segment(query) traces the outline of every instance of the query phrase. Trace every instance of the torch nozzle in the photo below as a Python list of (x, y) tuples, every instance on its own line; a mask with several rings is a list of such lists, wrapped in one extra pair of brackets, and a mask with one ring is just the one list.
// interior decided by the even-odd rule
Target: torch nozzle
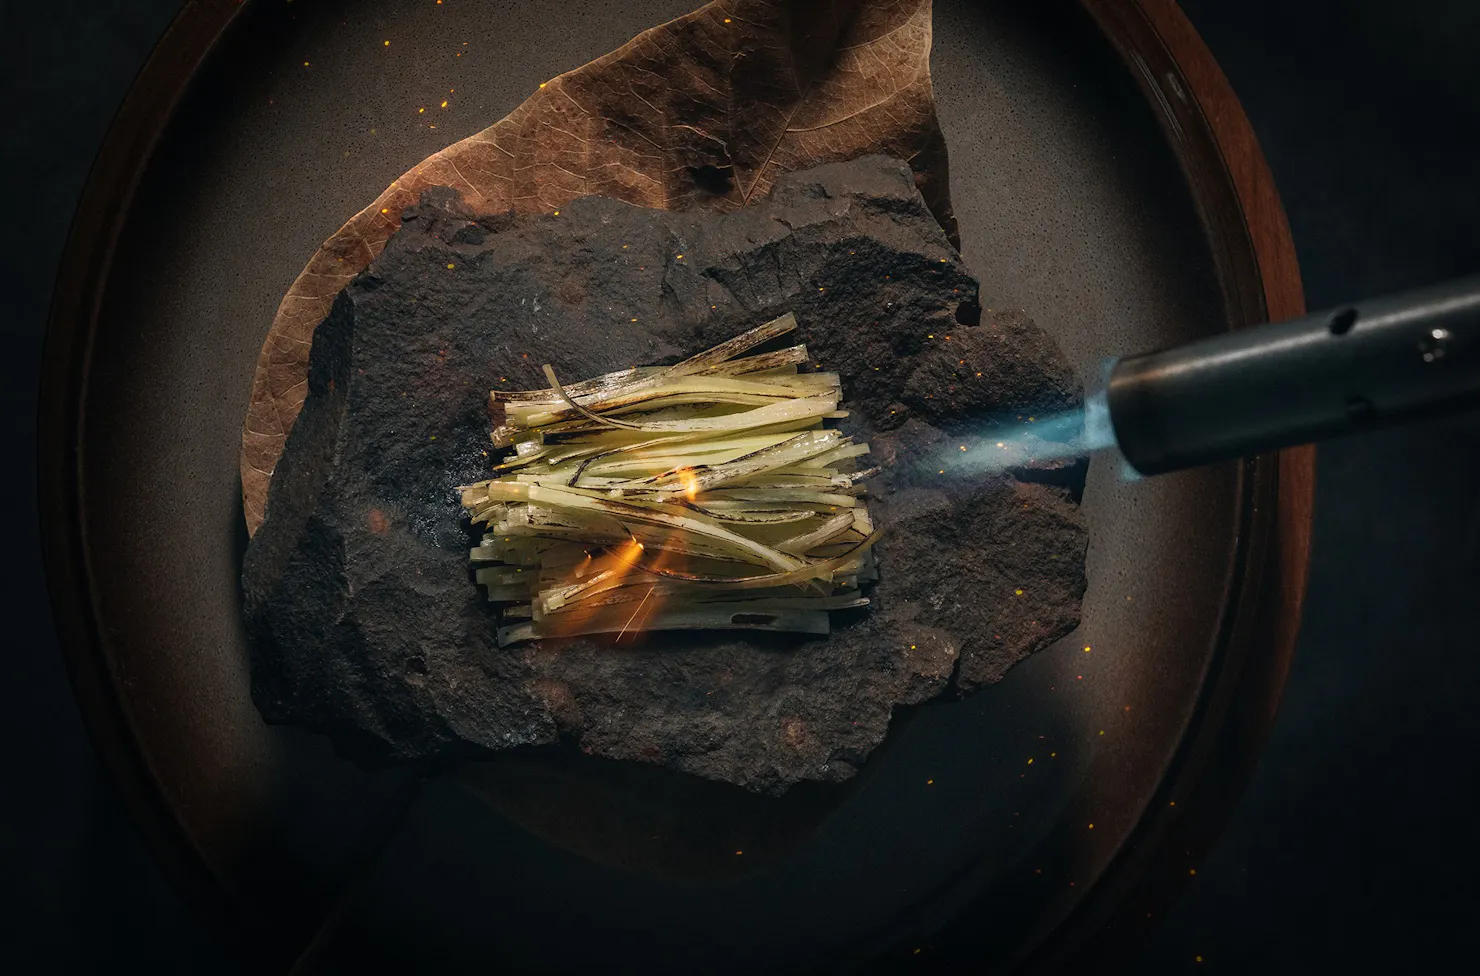
[(1344, 306), (1289, 321), (1234, 331), (1168, 350), (1122, 359), (1113, 366), (1105, 393), (1109, 426), (1122, 453), (1133, 469), (1147, 476), (1471, 407), (1480, 401), (1480, 275), (1438, 286)]

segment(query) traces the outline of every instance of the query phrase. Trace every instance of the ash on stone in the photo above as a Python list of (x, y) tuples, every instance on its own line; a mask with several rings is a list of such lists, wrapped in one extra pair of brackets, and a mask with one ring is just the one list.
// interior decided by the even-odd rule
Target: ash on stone
[[(308, 397), (273, 478), (265, 521), (250, 544), (242, 569), (255, 701), (266, 719), (326, 732), (342, 752), (364, 763), (473, 757), (521, 746), (569, 742), (591, 755), (644, 762), (775, 794), (802, 780), (846, 781), (885, 737), (893, 708), (996, 681), (1015, 663), (1075, 627), (1083, 594), (1086, 535), (1074, 484), (1033, 471), (974, 481), (939, 477), (923, 463), (952, 439), (1027, 411), (1054, 413), (1079, 404), (1080, 387), (1052, 341), (1021, 313), (981, 311), (977, 285), (918, 195), (908, 165), (882, 156), (792, 173), (764, 201), (732, 214), (656, 212), (600, 198), (579, 199), (554, 216), (474, 216), (452, 189), (428, 190), (375, 262), (343, 291), (313, 339)], [(871, 608), (838, 618), (829, 638), (701, 633), (642, 635), (636, 642), (575, 638), (499, 650), (496, 616), (468, 572), (471, 533), (454, 488), (489, 476), (489, 388), (541, 388), (544, 361), (573, 377), (677, 360), (790, 310), (818, 367), (841, 373), (848, 431), (870, 441), (883, 471), (869, 482), (880, 572)]]

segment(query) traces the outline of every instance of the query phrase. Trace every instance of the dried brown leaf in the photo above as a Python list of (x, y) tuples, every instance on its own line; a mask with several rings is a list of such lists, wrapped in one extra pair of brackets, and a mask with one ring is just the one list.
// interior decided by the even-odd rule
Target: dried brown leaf
[(258, 360), (243, 435), (241, 471), (245, 517), (252, 533), (262, 521), (271, 475), (305, 398), (311, 335), (341, 289), (371, 262), (399, 226), (401, 212), (431, 186), (454, 186), (477, 212), (546, 212), (580, 196), (600, 195), (651, 208), (732, 210), (768, 193), (779, 174), (878, 151), (910, 161), (925, 199), (954, 242), (957, 232), (949, 205), (946, 145), (935, 115), (929, 71), (931, 0), (717, 0), (690, 14), (644, 32), (619, 49), (548, 82), (502, 121), (427, 158), (400, 178), (321, 246), (281, 302)]

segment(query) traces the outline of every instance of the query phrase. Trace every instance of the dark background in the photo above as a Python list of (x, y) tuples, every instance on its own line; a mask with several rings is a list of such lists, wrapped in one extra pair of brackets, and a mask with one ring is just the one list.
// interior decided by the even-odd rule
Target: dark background
[[(1138, 972), (1424, 971), (1463, 957), (1479, 904), (1474, 796), (1480, 796), (1480, 654), (1470, 610), (1480, 599), (1480, 422), (1473, 415), (1321, 446), (1312, 574), (1304, 628), (1282, 709), (1264, 757), (1221, 839), (1132, 968)], [(10, 909), (0, 914), (0, 969), (37, 962), (62, 973), (126, 966), (157, 972), (235, 972), (152, 864), (96, 760), (72, 700), (51, 627), (41, 572), (34, 483), (36, 377), (51, 286), (77, 199), (112, 115), (180, 0), (55, 0), (43, 5), (0, 0), (3, 183), (8, 197), (0, 246), (0, 329), (8, 465), (0, 478), (0, 535), (9, 631), (0, 660), (0, 725), (6, 763), (0, 817), (0, 868)], [(1183, 5), (1242, 98), (1284, 196), (1312, 309), (1480, 270), (1480, 5), (1469, 0), (1184, 0)]]

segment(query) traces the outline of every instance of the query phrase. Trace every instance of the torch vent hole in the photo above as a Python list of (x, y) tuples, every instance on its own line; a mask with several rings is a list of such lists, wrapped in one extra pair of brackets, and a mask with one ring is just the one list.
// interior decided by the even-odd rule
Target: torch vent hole
[(1357, 321), (1358, 313), (1356, 309), (1348, 307), (1337, 311), (1331, 316), (1329, 323), (1329, 331), (1334, 335), (1346, 335)]

